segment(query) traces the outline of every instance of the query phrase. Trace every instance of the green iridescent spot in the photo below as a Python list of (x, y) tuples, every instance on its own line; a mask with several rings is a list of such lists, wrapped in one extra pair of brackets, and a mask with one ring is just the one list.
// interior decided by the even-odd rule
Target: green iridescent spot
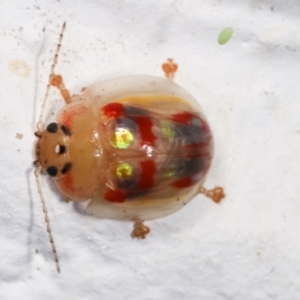
[(127, 163), (123, 162), (125, 163), (121, 163), (117, 166), (116, 171), (116, 175), (120, 178), (127, 178), (132, 176), (133, 170), (132, 166)]
[(118, 128), (111, 139), (111, 144), (116, 148), (121, 149), (127, 149), (134, 139), (134, 137), (132, 133), (128, 129), (124, 128)]
[(223, 45), (228, 42), (231, 38), (233, 33), (233, 29), (230, 27), (228, 27), (224, 29), (219, 35), (218, 39), (218, 43), (221, 45)]
[(170, 170), (166, 171), (163, 175), (164, 178), (170, 178), (175, 176), (176, 172), (173, 170)]
[(166, 120), (162, 121), (161, 122), (162, 131), (165, 137), (169, 138), (173, 138), (175, 136), (175, 132), (172, 128), (172, 125), (170, 121), (164, 121)]

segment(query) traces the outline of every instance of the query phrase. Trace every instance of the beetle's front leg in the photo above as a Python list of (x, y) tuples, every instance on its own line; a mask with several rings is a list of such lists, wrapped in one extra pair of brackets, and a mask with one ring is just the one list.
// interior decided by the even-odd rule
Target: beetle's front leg
[(174, 60), (170, 58), (166, 62), (162, 64), (162, 68), (165, 73), (165, 75), (167, 79), (172, 81), (174, 78), (175, 72), (177, 71), (178, 67), (178, 65), (172, 61)]
[(55, 86), (60, 92), (63, 98), (66, 103), (67, 104), (71, 102), (71, 99), (69, 91), (66, 88), (64, 84), (62, 76), (60, 75), (53, 74), (50, 78), (50, 85)]
[(144, 225), (142, 221), (136, 221), (134, 224), (134, 228), (132, 232), (132, 237), (135, 238), (141, 239), (145, 239), (146, 235), (149, 234), (150, 230), (150, 228)]

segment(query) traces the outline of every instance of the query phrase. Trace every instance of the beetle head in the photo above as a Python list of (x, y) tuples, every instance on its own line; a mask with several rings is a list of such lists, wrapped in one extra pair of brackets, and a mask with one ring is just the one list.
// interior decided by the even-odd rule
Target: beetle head
[(72, 166), (68, 150), (70, 142), (71, 132), (65, 125), (58, 123), (50, 123), (46, 128), (46, 130), (40, 130), (34, 134), (38, 137), (38, 139), (35, 150), (36, 152), (36, 160), (35, 164), (40, 165), (50, 176), (55, 177), (59, 177), (64, 174), (65, 174), (70, 170)]

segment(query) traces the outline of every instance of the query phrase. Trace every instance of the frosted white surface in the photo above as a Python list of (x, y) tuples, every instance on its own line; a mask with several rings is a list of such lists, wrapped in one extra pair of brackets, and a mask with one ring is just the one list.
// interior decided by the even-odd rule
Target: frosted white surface
[[(1, 0), (0, 5), (0, 133), (1, 165), (0, 198), (1, 207), (0, 220), (0, 299), (108, 299), (189, 299), (221, 300), (250, 299), (300, 299), (300, 112), (300, 17), (300, 4), (299, 0), (273, 1), (151, 0), (135, 1), (64, 0), (58, 1), (25, 0)], [(95, 82), (130, 74), (145, 74), (162, 76), (160, 65), (168, 57), (174, 58), (180, 66), (175, 80), (197, 98), (207, 115), (215, 136), (215, 158), (206, 183), (209, 188), (217, 184), (225, 186), (227, 197), (218, 205), (200, 196), (174, 215), (147, 223), (153, 231), (145, 241), (131, 240), (132, 223), (95, 219), (83, 213), (76, 205), (64, 203), (47, 178), (43, 177), (43, 187), (62, 270), (61, 274), (56, 273), (33, 173), (35, 127), (61, 25), (65, 20), (67, 25), (57, 69), (63, 76), (67, 86), (74, 93)], [(50, 119), (63, 104), (57, 92), (52, 90), (46, 117)], [(229, 25), (234, 31), (231, 41), (221, 47), (217, 42), (219, 33)], [(28, 68), (20, 66), (20, 60), (27, 63)]]

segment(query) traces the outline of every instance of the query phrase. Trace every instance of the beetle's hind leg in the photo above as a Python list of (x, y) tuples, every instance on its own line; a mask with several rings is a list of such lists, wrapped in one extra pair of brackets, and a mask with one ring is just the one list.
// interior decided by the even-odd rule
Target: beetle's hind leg
[(198, 191), (201, 194), (203, 194), (209, 198), (211, 198), (215, 203), (219, 203), (225, 196), (225, 195), (224, 191), (222, 187), (216, 187), (212, 189), (208, 190), (205, 188), (201, 186)]
[(134, 224), (134, 228), (131, 235), (132, 235), (133, 238), (144, 239), (145, 239), (146, 235), (149, 234), (150, 230), (150, 228), (145, 225), (144, 225), (142, 221), (136, 221)]
[(64, 84), (63, 79), (61, 75), (52, 74), (50, 77), (50, 85), (51, 85), (57, 88), (60, 92), (63, 98), (66, 103), (67, 104), (71, 102), (71, 99), (69, 91), (66, 88)]
[(174, 60), (170, 58), (166, 62), (162, 64), (162, 68), (164, 72), (167, 79), (172, 81), (174, 78), (175, 72), (177, 71), (178, 67), (178, 65), (172, 61)]

